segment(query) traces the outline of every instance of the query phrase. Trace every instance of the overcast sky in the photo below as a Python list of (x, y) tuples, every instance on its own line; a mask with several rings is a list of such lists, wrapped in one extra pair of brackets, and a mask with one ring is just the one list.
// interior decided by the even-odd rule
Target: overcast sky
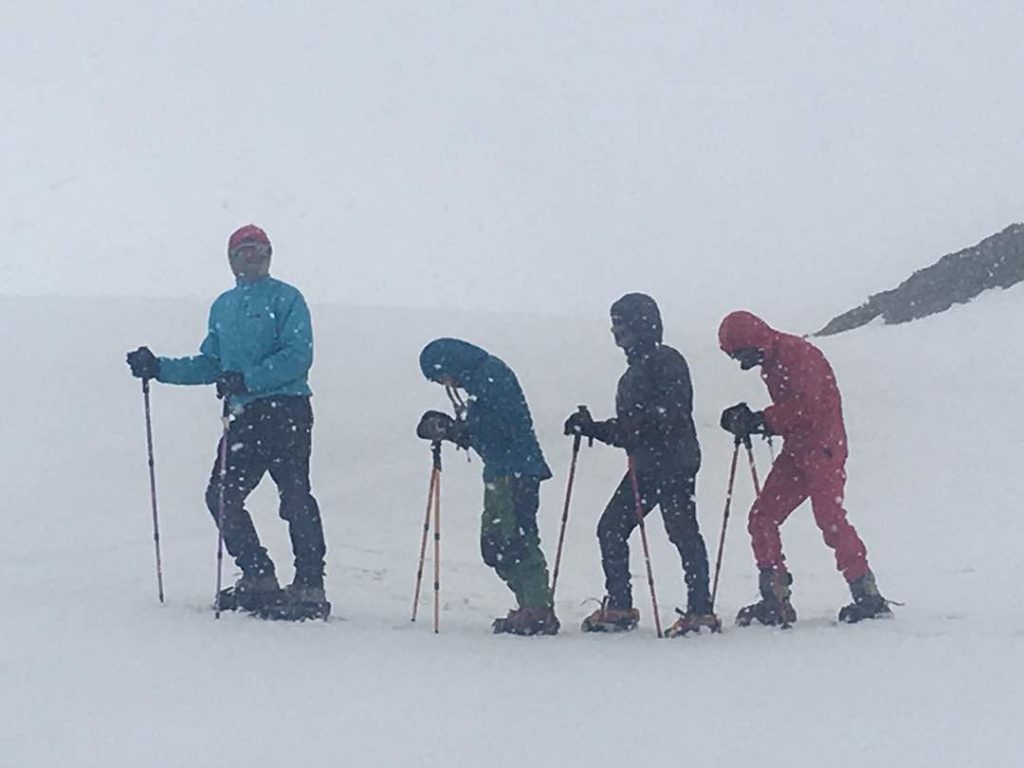
[(915, 269), (1024, 217), (1024, 2), (515, 2), (134, 2), (5, 3), (2, 11), (0, 143), (5, 157), (0, 178), (0, 293), (213, 295), (230, 285), (224, 241), (235, 226), (253, 221), (267, 229), (275, 245), (274, 274), (300, 286), (311, 300), (601, 314), (624, 290), (649, 290), (671, 315), (703, 323), (736, 306), (747, 306), (794, 330), (809, 330), (874, 291), (890, 287)]

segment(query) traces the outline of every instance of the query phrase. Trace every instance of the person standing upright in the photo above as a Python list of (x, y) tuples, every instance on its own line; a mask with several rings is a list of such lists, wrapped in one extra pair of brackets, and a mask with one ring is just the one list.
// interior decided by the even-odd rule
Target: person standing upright
[[(207, 333), (198, 355), (180, 358), (158, 357), (147, 347), (141, 347), (126, 355), (133, 376), (171, 384), (194, 385), (215, 384), (218, 398), (226, 398), (230, 417), (227, 433), (226, 471), (222, 482), (219, 451), (206, 490), (206, 503), (216, 522), (223, 490), (223, 543), (243, 574), (236, 583), (219, 594), (220, 608), (246, 610), (265, 618), (291, 620), (328, 617), (331, 608), (324, 591), (325, 543), (319, 507), (311, 492), (309, 473), (313, 419), (307, 377), (313, 361), (313, 340), (310, 313), (299, 289), (269, 276), (272, 246), (264, 230), (249, 224), (235, 231), (228, 240), (228, 260), (237, 285), (220, 295), (210, 309)], [(296, 572), (292, 583), (282, 591), (274, 564), (260, 541), (244, 502), (268, 471), (278, 488), (280, 516), (288, 522)]]
[[(565, 435), (582, 435), (626, 450), (634, 464), (643, 515), (659, 505), (667, 535), (680, 553), (688, 599), (688, 608), (668, 631), (670, 637), (707, 627), (715, 631), (720, 627), (710, 604), (708, 558), (696, 515), (695, 490), (701, 455), (692, 413), (693, 390), (687, 362), (677, 350), (663, 343), (662, 319), (656, 301), (646, 294), (630, 292), (611, 305), (611, 329), (616, 345), (625, 352), (628, 368), (618, 381), (615, 418), (594, 422), (586, 408), (571, 415), (564, 424)], [(636, 499), (628, 471), (620, 482), (599, 521), (597, 532), (605, 577), (606, 596), (600, 608), (584, 620), (582, 628), (586, 632), (632, 630), (639, 622), (639, 611), (633, 607), (630, 578), (628, 537), (639, 524)]]

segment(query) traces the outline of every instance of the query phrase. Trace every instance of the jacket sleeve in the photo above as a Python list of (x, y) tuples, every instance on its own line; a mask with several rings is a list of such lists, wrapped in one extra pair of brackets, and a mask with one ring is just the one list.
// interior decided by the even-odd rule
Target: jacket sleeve
[(625, 441), (620, 433), (621, 432), (617, 418), (609, 418), (609, 419), (593, 422), (591, 429), (591, 436), (600, 442), (618, 447), (625, 447)]
[(818, 420), (825, 405), (823, 392), (828, 374), (827, 367), (819, 356), (803, 350), (795, 350), (789, 354), (789, 361), (783, 361), (783, 366), (787, 372), (785, 395), (764, 410), (764, 419), (766, 427), (772, 432), (783, 436), (813, 427)]
[(162, 383), (186, 385), (197, 385), (213, 383), (221, 371), (220, 362), (219, 339), (214, 321), (214, 315), (212, 307), (208, 323), (208, 333), (201, 345), (199, 355), (179, 358), (160, 357), (158, 381)]
[(313, 359), (313, 343), (311, 317), (307, 306), (301, 294), (296, 291), (283, 310), (278, 333), (278, 343), (270, 353), (258, 363), (242, 371), (247, 389), (250, 393), (256, 394), (271, 391), (288, 383), (305, 377), (311, 367)]

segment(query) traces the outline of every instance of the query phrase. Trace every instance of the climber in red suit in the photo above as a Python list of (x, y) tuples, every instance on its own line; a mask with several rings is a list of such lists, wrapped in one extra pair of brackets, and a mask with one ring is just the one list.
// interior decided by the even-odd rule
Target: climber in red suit
[(780, 538), (780, 526), (799, 505), (810, 498), (815, 521), (836, 558), (837, 567), (848, 583), (854, 600), (840, 611), (839, 620), (851, 623), (864, 619), (892, 615), (887, 602), (880, 594), (867, 561), (866, 548), (852, 525), (847, 520), (843, 503), (848, 451), (840, 395), (832, 368), (820, 350), (802, 338), (775, 330), (750, 312), (736, 310), (725, 317), (719, 328), (720, 348), (747, 370), (759, 365), (773, 405), (754, 413), (744, 402), (728, 408), (722, 413), (721, 426), (743, 442), (752, 434), (781, 435), (785, 444), (749, 514), (748, 528), (757, 565), (761, 600), (740, 610), (736, 623), (746, 626), (755, 619), (764, 624), (789, 624), (797, 618), (790, 602), (791, 575), (787, 571)]

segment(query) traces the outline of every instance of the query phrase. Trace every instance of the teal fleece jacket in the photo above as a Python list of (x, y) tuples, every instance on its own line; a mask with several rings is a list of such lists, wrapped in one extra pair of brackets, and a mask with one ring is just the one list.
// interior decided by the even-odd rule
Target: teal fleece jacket
[(313, 340), (310, 314), (302, 294), (295, 287), (270, 277), (251, 280), (238, 280), (236, 286), (217, 297), (210, 310), (207, 335), (200, 347), (200, 355), (178, 358), (160, 357), (158, 381), (170, 384), (193, 385), (214, 383), (221, 372), (238, 371), (244, 376), (247, 394), (231, 397), (231, 406), (242, 406), (255, 400), (277, 395), (310, 396), (311, 392), (306, 379), (313, 360)]

